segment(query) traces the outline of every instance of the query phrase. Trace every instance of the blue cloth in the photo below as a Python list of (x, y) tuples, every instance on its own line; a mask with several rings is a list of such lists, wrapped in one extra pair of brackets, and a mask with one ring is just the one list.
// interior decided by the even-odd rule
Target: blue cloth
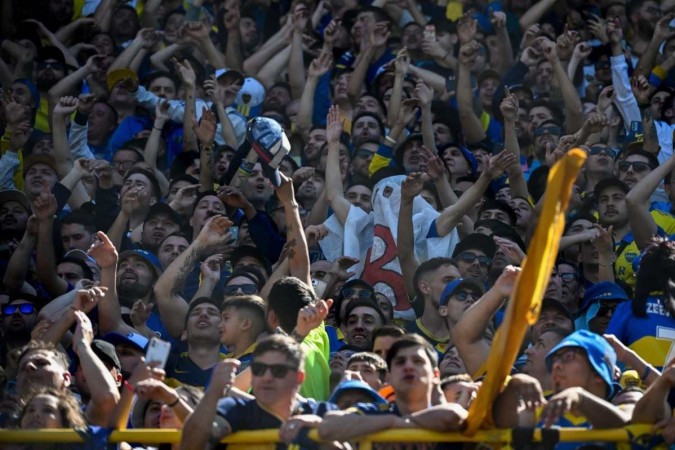
[(152, 128), (152, 119), (148, 116), (128, 116), (122, 120), (111, 136), (109, 142), (110, 157), (112, 158), (112, 154), (119, 149), (123, 147), (125, 143), (133, 139), (135, 135), (144, 130)]

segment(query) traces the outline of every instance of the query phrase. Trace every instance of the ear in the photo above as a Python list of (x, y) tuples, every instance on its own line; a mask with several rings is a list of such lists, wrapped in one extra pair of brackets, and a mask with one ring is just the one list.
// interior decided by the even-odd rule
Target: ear
[(440, 316), (443, 317), (447, 317), (448, 313), (447, 308), (447, 306), (440, 306), (438, 310)]
[(437, 366), (435, 369), (434, 367), (434, 378), (436, 382), (440, 382), (440, 378), (441, 374), (440, 375), (440, 370)]
[(246, 331), (252, 328), (253, 324), (252, 320), (250, 318), (246, 318), (240, 322), (240, 328), (242, 331)]
[(187, 341), (187, 331), (185, 329), (181, 332), (180, 337), (180, 341)]
[(268, 311), (267, 319), (267, 323), (270, 329), (275, 330), (278, 326), (278, 319), (274, 311)]
[(116, 371), (116, 378), (115, 383), (116, 381), (116, 386), (120, 387), (122, 384), (123, 380), (123, 376), (120, 371)]
[(430, 294), (430, 289), (429, 285), (426, 281), (422, 280), (419, 280), (417, 286), (422, 293), (426, 295)]
[(298, 370), (296, 379), (299, 384), (302, 384), (304, 381), (306, 376), (304, 371), (299, 371)]
[(152, 196), (150, 200), (150, 204), (151, 206), (157, 203), (157, 197)]
[(64, 383), (63, 383), (65, 388), (67, 388), (71, 385), (72, 377), (71, 373), (67, 371), (66, 370), (63, 374)]

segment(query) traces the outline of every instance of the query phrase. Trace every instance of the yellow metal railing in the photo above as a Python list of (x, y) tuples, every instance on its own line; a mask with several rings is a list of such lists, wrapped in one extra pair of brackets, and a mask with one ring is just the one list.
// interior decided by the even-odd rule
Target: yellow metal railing
[[(359, 439), (360, 450), (371, 450), (373, 442), (472, 442), (495, 443), (510, 443), (512, 438), (511, 430), (493, 430), (481, 431), (470, 437), (457, 433), (441, 433), (418, 429), (402, 429), (376, 433)], [(600, 430), (591, 430), (583, 428), (564, 428), (559, 430), (560, 442), (630, 442), (635, 436), (652, 435), (652, 425), (631, 425), (625, 428)], [(72, 443), (83, 442), (83, 438), (75, 430), (61, 429), (49, 429), (45, 430), (0, 430), (0, 443)], [(149, 444), (176, 443), (180, 441), (181, 435), (180, 430), (151, 429), (132, 429), (112, 432), (108, 441), (112, 443), (125, 442), (136, 442)], [(222, 443), (251, 444), (269, 444), (279, 442), (278, 430), (269, 430), (247, 431), (235, 433), (223, 439)], [(541, 430), (535, 429), (533, 441), (537, 442), (541, 441)], [(310, 439), (318, 440), (317, 430), (312, 430), (309, 435)]]

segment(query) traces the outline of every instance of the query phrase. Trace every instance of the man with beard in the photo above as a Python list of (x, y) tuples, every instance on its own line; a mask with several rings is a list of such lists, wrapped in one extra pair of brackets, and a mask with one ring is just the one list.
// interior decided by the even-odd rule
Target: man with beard
[(373, 344), (373, 333), (375, 329), (382, 326), (386, 321), (385, 317), (378, 305), (369, 300), (363, 300), (359, 299), (349, 303), (346, 310), (346, 319), (344, 325), (345, 335), (344, 342), (352, 347), (358, 348), (362, 351), (371, 351)]
[(296, 198), (301, 205), (307, 210), (311, 210), (315, 204), (324, 189), (325, 180), (322, 173), (315, 171), (313, 175), (303, 182), (298, 189), (296, 196)]
[(385, 129), (381, 119), (375, 114), (368, 112), (363, 112), (354, 117), (352, 122), (351, 139), (352, 148), (357, 148), (363, 143), (372, 141), (379, 142), (384, 137)]
[(151, 309), (145, 324), (134, 324), (135, 328), (147, 336), (156, 335), (165, 340), (170, 340), (171, 336), (160, 317), (159, 310), (154, 308), (153, 288), (159, 277), (161, 266), (157, 257), (148, 251), (135, 249), (125, 251), (120, 254), (116, 277), (118, 299), (123, 313), (129, 314), (135, 303), (140, 301), (144, 311)]
[(263, 108), (264, 112), (269, 109), (275, 109), (283, 111), (287, 105), (291, 102), (292, 98), (291, 89), (289, 84), (284, 82), (277, 82), (267, 91)]
[(350, 171), (351, 179), (353, 184), (363, 184), (368, 185), (370, 177), (369, 170), (370, 164), (380, 145), (378, 141), (373, 140), (362, 142), (360, 146), (359, 146), (354, 149), (350, 167)]
[(542, 165), (546, 165), (546, 156), (548, 148), (553, 149), (557, 146), (562, 133), (562, 126), (554, 120), (546, 120), (539, 125), (538, 127), (534, 128), (534, 148), (535, 156)]
[(326, 132), (325, 128), (315, 126), (310, 130), (306, 144), (302, 151), (303, 166), (308, 166), (315, 167), (319, 164), (321, 157), (321, 151), (322, 147), (326, 141)]
[(214, 367), (222, 358), (220, 351), (220, 332), (219, 325), (221, 321), (221, 315), (218, 301), (207, 297), (200, 297), (190, 302), (185, 319), (185, 332), (187, 344), (187, 352), (184, 347), (173, 346), (166, 367), (166, 383), (174, 388), (184, 384), (204, 388), (209, 384)]
[(149, 251), (156, 255), (158, 254), (158, 249), (160, 244), (167, 236), (180, 231), (182, 221), (180, 217), (171, 207), (164, 203), (156, 203), (150, 209), (143, 224), (143, 230), (141, 234), (141, 244), (144, 249)]
[(24, 293), (11, 296), (8, 304), (2, 307), (2, 332), (3, 340), (2, 351), (0, 354), (0, 365), (7, 368), (7, 357), (12, 351), (25, 345), (31, 340), (31, 333), (38, 320), (37, 298), (29, 294)]
[(655, 31), (658, 20), (662, 17), (663, 13), (658, 2), (654, 0), (636, 0), (627, 3), (626, 15), (632, 28), (632, 37), (630, 40), (630, 47), (634, 55), (640, 55), (645, 52), (652, 38), (658, 35)]
[(35, 83), (40, 93), (40, 103), (35, 120), (35, 128), (41, 131), (50, 132), (49, 117), (48, 94), (50, 89), (59, 81), (66, 76), (67, 70), (65, 58), (61, 50), (53, 46), (46, 46), (39, 49), (36, 59)]
[(7, 258), (11, 255), (21, 239), (25, 231), (30, 213), (30, 207), (27, 198), (21, 191), (15, 190), (2, 190), (0, 193), (0, 257)]

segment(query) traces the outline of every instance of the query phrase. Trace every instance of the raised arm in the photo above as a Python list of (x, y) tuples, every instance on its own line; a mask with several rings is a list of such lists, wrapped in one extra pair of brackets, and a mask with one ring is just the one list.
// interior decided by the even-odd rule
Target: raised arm
[(275, 188), (276, 194), (284, 208), (287, 227), (287, 246), (290, 274), (299, 279), (311, 287), (312, 285), (309, 266), (310, 266), (307, 242), (305, 236), (301, 219), (299, 213), (299, 206), (295, 198), (292, 180), (288, 178), (283, 174), (279, 173), (281, 180), (281, 185)]
[(505, 88), (505, 96), (500, 106), (500, 110), (503, 116), (505, 139), (505, 148), (513, 154), (515, 158), (514, 162), (507, 170), (512, 197), (519, 196), (525, 198), (529, 198), (529, 193), (522, 169), (520, 163), (520, 149), (516, 133), (516, 121), (519, 105), (517, 97), (509, 91), (508, 85)]
[(226, 67), (240, 71), (243, 70), (243, 57), (241, 49), (241, 37), (239, 25), (240, 21), (239, 1), (235, 0), (226, 1), (226, 12), (223, 18), (224, 25), (227, 31), (227, 40), (225, 52), (225, 59)]
[(444, 209), (440, 216), (436, 220), (437, 231), (440, 236), (444, 236), (450, 233), (461, 220), (464, 215), (474, 206), (479, 202), (483, 194), (492, 180), (500, 176), (506, 168), (514, 164), (515, 156), (507, 150), (503, 150), (502, 152), (488, 159), (484, 158), (484, 169), (477, 181), (459, 197), (458, 201), (454, 204)]
[(327, 117), (326, 135), (328, 146), (328, 152), (326, 164), (325, 184), (324, 188), (327, 194), (328, 200), (340, 223), (345, 224), (349, 211), (352, 205), (348, 202), (344, 196), (344, 188), (339, 167), (339, 141), (342, 130), (342, 125), (340, 121), (340, 114), (339, 106), (333, 105), (329, 110)]
[(492, 11), (491, 21), (497, 37), (497, 47), (500, 55), (499, 66), (495, 68), (500, 74), (504, 74), (512, 65), (514, 61), (513, 50), (511, 40), (506, 26), (507, 18), (506, 13), (502, 11)]
[(225, 55), (215, 46), (211, 39), (209, 34), (210, 30), (203, 22), (187, 22), (181, 30), (181, 32), (193, 39), (196, 43), (198, 47), (206, 57), (210, 65), (216, 68), (226, 67)]
[(403, 277), (406, 290), (408, 297), (412, 298), (416, 295), (413, 281), (413, 277), (418, 266), (414, 251), (413, 205), (415, 197), (421, 192), (424, 186), (424, 182), (428, 179), (427, 175), (422, 173), (410, 173), (401, 186), (401, 201), (398, 222), (397, 247)]
[(234, 128), (225, 108), (231, 105), (236, 99), (236, 97), (242, 86), (240, 82), (234, 82), (226, 86), (222, 86), (216, 81), (215, 76), (211, 76), (210, 78), (204, 81), (204, 90), (206, 94), (212, 101), (217, 113), (221, 134), (226, 144), (233, 148), (237, 148), (238, 143)]
[(466, 311), (452, 329), (452, 338), (469, 374), (474, 375), (487, 359), (490, 349), (490, 344), (485, 340), (484, 335), (492, 319), (503, 303), (511, 294), (517, 278), (521, 269), (513, 266), (507, 266), (492, 288), (488, 291)]
[(51, 192), (48, 185), (45, 184), (43, 190), (31, 205), (34, 213), (38, 221), (38, 234), (36, 256), (36, 261), (38, 278), (40, 282), (52, 296), (58, 296), (65, 293), (68, 289), (68, 283), (56, 274), (56, 257), (53, 242), (53, 226), (54, 216), (57, 211), (57, 202), (55, 197)]
[(519, 19), (519, 23), (521, 30), (527, 30), (531, 26), (537, 24), (551, 7), (555, 4), (556, 0), (540, 0), (540, 1), (531, 6)]
[(55, 106), (52, 113), (52, 130), (53, 138), (54, 156), (57, 167), (57, 172), (60, 178), (66, 176), (73, 166), (73, 159), (70, 150), (66, 129), (66, 118), (78, 109), (79, 99), (76, 97), (62, 97)]
[(252, 55), (245, 60), (243, 64), (244, 73), (257, 75), (260, 70), (266, 62), (270, 60), (274, 55), (280, 52), (290, 44), (292, 29), (291, 21), (287, 21), (282, 28), (259, 49)]
[(662, 17), (656, 24), (652, 38), (644, 52), (640, 58), (634, 73), (649, 74), (655, 64), (656, 60), (661, 44), (664, 40), (669, 39), (675, 34), (675, 32), (670, 29), (670, 23), (675, 16), (671, 13)]
[(326, 51), (322, 51), (310, 64), (308, 70), (308, 74), (306, 82), (300, 98), (300, 103), (298, 113), (296, 120), (296, 125), (300, 133), (304, 136), (308, 136), (310, 130), (313, 124), (312, 119), (314, 108), (314, 99), (317, 86), (321, 77), (323, 76), (331, 69), (333, 60), (332, 54)]
[(361, 41), (361, 47), (359, 55), (348, 85), (348, 95), (352, 103), (355, 104), (361, 92), (370, 64), (385, 51), (387, 40), (390, 34), (388, 22), (379, 22), (374, 25), (373, 29), (367, 32), (363, 31), (361, 33), (369, 33), (367, 38), (364, 36)]
[(23, 236), (14, 250), (10, 251), (10, 255), (2, 282), (7, 289), (18, 291), (24, 283), (30, 263), (31, 257), (37, 244), (38, 222), (36, 216), (30, 216)]
[(289, 61), (288, 73), (289, 77), (289, 82), (291, 89), (292, 98), (297, 99), (301, 97), (306, 80), (305, 75), (303, 53), (303, 44), (302, 40), (304, 31), (306, 30), (309, 18), (309, 9), (307, 5), (303, 3), (296, 3), (292, 13), (293, 29), (291, 44), (291, 51)]
[(210, 109), (203, 107), (202, 112), (201, 119), (198, 124), (195, 118), (193, 121), (193, 127), (199, 143), (200, 153), (200, 191), (205, 192), (213, 189), (213, 144), (217, 127), (215, 115)]
[(193, 120), (195, 116), (196, 94), (196, 75), (189, 61), (185, 60), (182, 63), (177, 61), (176, 66), (185, 89), (185, 107), (183, 119), (183, 151), (198, 150), (197, 138), (193, 126)]
[(478, 51), (481, 45), (475, 41), (471, 41), (461, 46), (459, 56), (459, 66), (457, 78), (457, 98), (459, 119), (465, 136), (468, 143), (480, 142), (487, 137), (480, 120), (474, 111), (473, 99), (473, 89), (471, 88), (470, 77), (471, 77), (470, 68), (478, 55)]
[(658, 422), (671, 416), (671, 409), (668, 403), (668, 399), (669, 393), (675, 384), (675, 366), (671, 365), (666, 367), (662, 375), (646, 390), (645, 394), (637, 403), (633, 412), (632, 423), (647, 423), (652, 424)]

